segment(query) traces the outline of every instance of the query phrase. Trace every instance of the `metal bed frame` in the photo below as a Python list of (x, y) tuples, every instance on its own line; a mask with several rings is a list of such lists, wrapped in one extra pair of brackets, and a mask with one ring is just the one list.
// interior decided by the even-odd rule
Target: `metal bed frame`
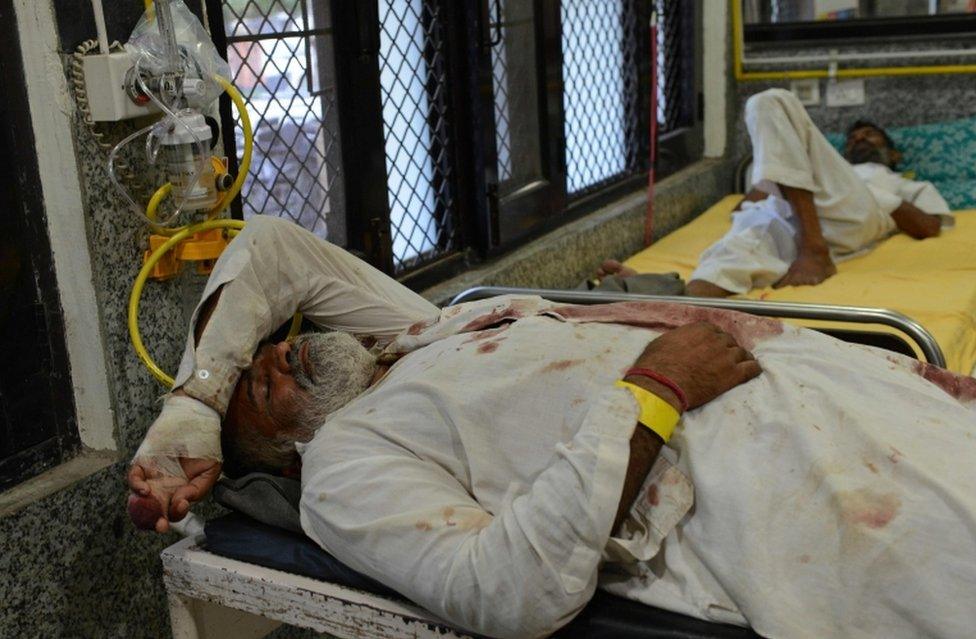
[[(713, 298), (703, 298), (679, 296), (663, 296), (607, 292), (483, 286), (469, 289), (455, 296), (449, 305), (509, 294), (536, 295), (555, 302), (577, 304), (594, 304), (633, 301), (667, 302), (737, 311), (762, 316), (782, 318), (821, 320), (860, 324), (879, 324), (893, 328), (907, 335), (916, 344), (928, 363), (945, 368), (946, 361), (941, 348), (932, 334), (918, 322), (899, 312), (878, 308), (807, 303), (795, 303)], [(845, 331), (830, 330), (829, 334), (844, 338)]]

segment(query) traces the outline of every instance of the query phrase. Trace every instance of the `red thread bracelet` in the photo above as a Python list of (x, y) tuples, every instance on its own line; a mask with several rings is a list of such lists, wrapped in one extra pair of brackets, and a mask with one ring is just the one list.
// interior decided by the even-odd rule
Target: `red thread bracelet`
[(626, 372), (625, 376), (641, 376), (649, 378), (656, 381), (669, 388), (677, 397), (681, 405), (683, 411), (687, 411), (689, 407), (687, 397), (684, 392), (678, 384), (668, 377), (647, 368), (633, 367)]

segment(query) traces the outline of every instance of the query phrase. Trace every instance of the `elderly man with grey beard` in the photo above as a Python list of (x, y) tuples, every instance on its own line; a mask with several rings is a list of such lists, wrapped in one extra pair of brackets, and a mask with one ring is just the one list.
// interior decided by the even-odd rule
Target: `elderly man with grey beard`
[[(976, 610), (968, 604), (976, 583), (976, 382), (912, 360), (749, 315), (661, 303), (566, 306), (529, 296), (510, 296), (439, 309), (353, 257), (289, 223), (258, 216), (219, 259), (196, 314), (174, 390), (147, 434), (129, 472), (130, 510), (138, 524), (163, 532), (207, 492), (225, 465), (229, 472), (260, 470), (302, 477), (301, 526), (310, 538), (339, 559), (466, 630), (497, 637), (544, 637), (570, 620), (600, 587), (641, 602), (705, 619), (750, 626), (765, 637), (966, 636), (976, 623)], [(297, 310), (329, 332), (277, 343), (263, 342)]]

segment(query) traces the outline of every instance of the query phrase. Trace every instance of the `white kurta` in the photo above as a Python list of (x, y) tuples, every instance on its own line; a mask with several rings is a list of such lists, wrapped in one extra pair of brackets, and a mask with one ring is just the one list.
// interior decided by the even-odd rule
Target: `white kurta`
[[(584, 604), (596, 582), (602, 551), (602, 585), (616, 594), (701, 618), (751, 626), (767, 637), (962, 637), (976, 621), (969, 599), (976, 590), (976, 484), (976, 384), (905, 358), (768, 321), (727, 313), (655, 304), (565, 310), (535, 301), (500, 301), (444, 311), (440, 322), (416, 336), (401, 336), (391, 347), (409, 352), (382, 383), (332, 417), (303, 450), (302, 526), (319, 544), (355, 568), (382, 581), (453, 622), (490, 635), (526, 637), (550, 633)], [(704, 318), (717, 322), (750, 346), (765, 370), (761, 376), (688, 413), (631, 511), (628, 540), (608, 537), (636, 410), (626, 393), (610, 387), (658, 330)], [(486, 321), (529, 315), (503, 328), (477, 331)], [(955, 397), (919, 374), (938, 379)], [(640, 323), (644, 328), (590, 321)]]
[[(844, 343), (766, 319), (664, 303), (562, 308), (536, 298), (500, 298), (427, 313), (424, 302), (377, 273), (354, 265), (336, 248), (285, 222), (261, 220), (239, 236), (236, 256), (219, 263), (213, 277), (226, 288), (197, 350), (189, 345), (183, 373), (189, 394), (214, 405), (236, 381), (240, 335), (264, 335), (296, 309), (359, 334), (408, 326), (386, 349), (404, 355), (381, 382), (331, 417), (311, 442), (303, 447), (301, 524), (309, 536), (344, 562), (378, 579), (454, 623), (489, 635), (523, 637), (546, 635), (570, 619), (587, 601), (598, 583), (626, 597), (707, 619), (750, 625), (767, 637), (964, 636), (976, 623), (969, 601), (976, 585), (976, 466), (969, 462), (976, 450), (976, 383), (895, 355)], [(764, 366), (763, 375), (686, 414), (635, 501), (622, 538), (610, 538), (638, 410), (630, 394), (611, 385), (661, 330), (704, 318), (733, 333)], [(413, 302), (405, 314), (388, 301), (400, 295)], [(212, 326), (215, 319), (233, 317), (235, 332)], [(362, 323), (349, 301), (366, 299)], [(343, 273), (352, 273), (361, 288), (342, 283)], [(193, 393), (206, 381), (207, 396)]]
[(756, 188), (770, 194), (767, 200), (743, 203), (741, 210), (733, 215), (733, 226), (725, 236), (703, 252), (691, 279), (705, 280), (734, 293), (745, 293), (753, 288), (769, 286), (784, 276), (797, 255), (798, 222), (777, 185), (784, 185), (811, 191), (824, 238), (835, 260), (842, 260), (870, 247), (897, 230), (890, 214), (905, 200), (930, 213), (947, 213), (949, 207), (931, 183), (909, 180), (882, 165), (874, 163), (850, 165), (818, 130), (803, 107), (791, 92), (781, 89), (770, 89), (750, 97), (746, 104), (745, 119), (753, 147), (752, 175)]

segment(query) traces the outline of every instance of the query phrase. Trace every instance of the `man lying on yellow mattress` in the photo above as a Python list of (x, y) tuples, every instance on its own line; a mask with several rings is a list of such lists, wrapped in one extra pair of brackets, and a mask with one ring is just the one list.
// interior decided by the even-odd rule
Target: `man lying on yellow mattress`
[[(949, 206), (931, 183), (908, 180), (892, 170), (901, 156), (884, 130), (874, 124), (859, 120), (849, 129), (843, 158), (819, 131), (794, 95), (782, 89), (771, 89), (751, 97), (746, 104), (745, 119), (754, 150), (753, 179), (755, 185), (740, 204), (729, 232), (703, 252), (686, 290), (688, 295), (718, 297), (747, 292), (753, 288), (816, 285), (838, 272), (833, 262), (862, 251), (899, 230), (918, 240), (940, 235), (940, 214), (949, 214)], [(632, 274), (615, 262), (604, 263), (603, 273)]]

